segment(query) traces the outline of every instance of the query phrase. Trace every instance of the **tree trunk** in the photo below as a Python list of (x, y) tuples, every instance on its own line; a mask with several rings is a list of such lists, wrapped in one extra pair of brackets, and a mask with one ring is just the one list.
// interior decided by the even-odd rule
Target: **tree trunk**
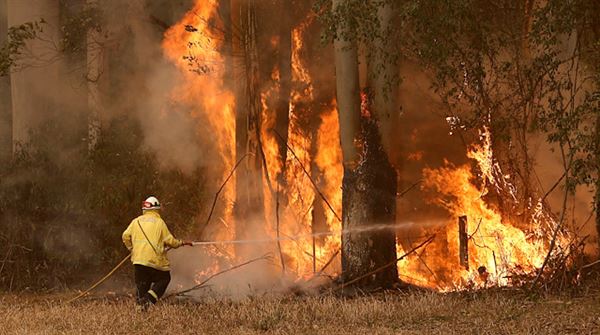
[[(0, 165), (6, 167), (12, 155), (12, 104), (11, 93), (10, 74), (0, 78)], [(8, 30), (7, 10), (8, 8), (6, 0), (0, 0), (0, 45), (2, 45), (6, 42)]]
[(285, 182), (285, 178), (284, 174), (287, 157), (287, 148), (286, 144), (288, 137), (289, 119), (290, 97), (292, 77), (291, 51), (292, 47), (292, 29), (290, 15), (286, 12), (289, 12), (288, 1), (279, 0), (281, 15), (279, 35), (279, 50), (278, 59), (280, 75), (280, 87), (278, 103), (277, 102), (275, 117), (275, 129), (281, 136), (284, 140), (278, 142), (279, 148), (279, 157), (282, 167), (281, 172), (276, 178), (282, 186)]
[(240, 239), (262, 237), (261, 224), (264, 220), (264, 211), (262, 187), (262, 168), (260, 136), (260, 99), (258, 61), (258, 55), (256, 45), (256, 16), (254, 0), (241, 3), (239, 7), (241, 32), (242, 36), (240, 50), (244, 56), (244, 73), (236, 77), (241, 79), (236, 91), (236, 154), (239, 159), (248, 154), (247, 160), (238, 168), (236, 175), (236, 198), (234, 210), (234, 214), (236, 225), (236, 238)]
[[(101, 98), (99, 86), (100, 75), (102, 71), (103, 59), (102, 50), (98, 44), (102, 38), (102, 34), (95, 29), (90, 29), (87, 34), (87, 55), (86, 59), (87, 63), (87, 75), (86, 75), (88, 91), (88, 142), (88, 151), (92, 151), (96, 146), (99, 140), (101, 128), (100, 115), (102, 109)], [(98, 6), (98, 0), (87, 0), (87, 6)]]
[[(358, 153), (355, 142), (360, 132), (360, 94), (358, 64), (358, 52), (355, 42), (344, 39), (343, 33), (339, 31), (339, 35), (334, 41), (334, 45), (336, 76), (336, 93), (339, 117), (340, 136), (342, 151), (344, 170), (350, 169), (354, 168), (358, 161)], [(343, 4), (345, 0), (334, 0), (333, 7)]]
[(390, 55), (395, 53), (394, 35), (392, 33), (392, 23), (394, 12), (393, 5), (388, 4), (378, 7), (378, 15), (382, 30), (381, 35), (384, 38), (374, 41), (374, 47), (369, 49), (375, 51), (370, 55), (368, 65), (367, 86), (372, 88), (373, 100), (373, 106), (372, 111), (379, 125), (379, 131), (385, 152), (389, 155), (391, 148), (391, 139), (395, 137), (396, 126), (399, 108), (397, 102), (399, 82), (398, 77), (399, 68), (396, 59), (392, 59)]
[[(57, 84), (60, 88), (54, 108), (57, 116), (57, 121), (65, 133), (69, 135), (64, 144), (65, 148), (77, 148), (78, 154), (85, 155), (89, 148), (91, 142), (80, 139), (89, 139), (90, 123), (90, 117), (98, 119), (97, 109), (90, 111), (95, 102), (90, 105), (90, 91), (77, 90), (74, 85), (86, 85), (88, 81), (88, 47), (91, 42), (87, 37), (70, 45), (73, 47), (62, 50), (60, 48), (55, 51), (57, 55), (64, 57), (58, 64)], [(89, 0), (78, 0), (62, 1), (58, 0), (59, 14), (58, 18), (60, 27), (66, 27), (69, 23), (73, 16), (83, 11)], [(59, 38), (69, 39), (68, 30), (64, 31), (59, 28)], [(96, 50), (97, 57), (91, 61), (97, 61), (101, 58)], [(93, 130), (94, 136), (97, 130)]]
[(596, 220), (596, 227), (598, 235), (599, 255), (600, 253), (600, 114), (598, 114), (596, 118), (596, 127), (595, 140), (596, 156), (595, 154), (596, 160), (596, 183), (595, 198)]
[(521, 49), (523, 57), (526, 61), (530, 59), (531, 55), (530, 51), (530, 40), (529, 36), (532, 26), (533, 20), (534, 14), (533, 16), (533, 11), (535, 4), (535, 0), (524, 0), (523, 5), (524, 16), (523, 17), (523, 28), (521, 40), (522, 46), (521, 44)]
[[(375, 45), (369, 50), (378, 50), (368, 57), (367, 70), (367, 90), (366, 99), (362, 105), (369, 110), (363, 112), (364, 119), (362, 125), (364, 139), (363, 152), (363, 160), (360, 167), (365, 169), (367, 182), (371, 177), (371, 194), (364, 194), (366, 202), (371, 200), (372, 223), (383, 225), (394, 225), (396, 221), (396, 209), (397, 175), (396, 171), (389, 161), (389, 154), (398, 113), (397, 98), (399, 84), (397, 80), (398, 67), (395, 59), (391, 59), (385, 55), (393, 55), (393, 35), (391, 29), (394, 11), (392, 3), (378, 7), (378, 16), (380, 21), (382, 38), (374, 41)], [(379, 266), (393, 262), (396, 258), (396, 240), (395, 229), (382, 229), (373, 233), (377, 248), (372, 251), (372, 257)], [(398, 281), (397, 267), (393, 266), (380, 273), (377, 281), (379, 286), (391, 286)]]
[[(358, 162), (358, 152), (356, 145), (360, 129), (360, 100), (357, 46), (353, 41), (345, 40), (341, 31), (334, 41), (335, 64), (336, 72), (336, 91), (339, 119), (340, 139), (342, 151), (344, 175), (342, 185), (342, 226), (344, 230), (354, 228), (352, 227), (361, 221), (353, 221), (353, 201), (358, 200), (353, 196), (356, 183), (354, 170)], [(342, 276), (345, 281), (358, 277), (368, 269), (368, 241), (355, 240), (362, 235), (354, 236), (348, 233), (342, 233)], [(334, 0), (333, 7), (343, 4), (343, 0)], [(367, 266), (361, 269), (365, 262)]]
[[(596, 114), (595, 140), (596, 178), (595, 193), (595, 197), (594, 201), (596, 218), (595, 219), (599, 251), (598, 249), (598, 253), (600, 258), (600, 113)], [(600, 26), (596, 25), (592, 29), (593, 40), (598, 41), (600, 38)], [(596, 79), (593, 85), (595, 85), (596, 89), (600, 88), (600, 74), (597, 74)], [(596, 12), (600, 11), (600, 5), (595, 6)], [(596, 65), (596, 70), (600, 70), (600, 65)], [(600, 102), (598, 102), (597, 107), (600, 111)]]
[[(377, 227), (369, 230), (372, 226), (383, 225), (389, 225), (395, 223), (396, 198), (397, 187), (396, 172), (391, 166), (383, 149), (377, 124), (374, 119), (365, 119), (362, 123), (362, 138), (363, 148), (361, 161), (355, 169), (344, 168), (342, 205), (343, 209), (342, 218), (344, 232), (342, 238), (342, 260), (343, 280), (348, 281), (363, 275), (392, 262), (396, 259), (396, 240), (394, 230)], [(390, 287), (398, 282), (397, 266), (391, 266), (357, 283), (363, 287)]]
[[(340, 31), (334, 43), (337, 95), (344, 171), (342, 205), (342, 226), (344, 230), (342, 237), (342, 279), (348, 282), (395, 260), (395, 235), (388, 230), (369, 230), (372, 225), (394, 222), (396, 185), (395, 171), (391, 167), (383, 150), (378, 127), (374, 119), (366, 117), (361, 121), (358, 60), (357, 46), (353, 41), (346, 39), (344, 32)], [(396, 267), (392, 266), (358, 282), (357, 285), (363, 287), (389, 287), (398, 280)], [(334, 8), (343, 4), (343, 0), (333, 1)], [(366, 101), (365, 106), (370, 106), (370, 101)]]
[(231, 0), (221, 0), (218, 7), (219, 15), (222, 19), (223, 25), (223, 33), (224, 37), (222, 49), (222, 53), (224, 58), (224, 84), (226, 88), (233, 88), (235, 81), (233, 80), (234, 72), (234, 59), (233, 55), (234, 43), (239, 43), (239, 41), (235, 42), (234, 39), (233, 29), (232, 6)]

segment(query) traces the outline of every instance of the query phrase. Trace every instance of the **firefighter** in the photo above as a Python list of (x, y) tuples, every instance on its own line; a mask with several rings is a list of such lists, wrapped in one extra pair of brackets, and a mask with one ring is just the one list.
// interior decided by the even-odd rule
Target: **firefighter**
[(155, 304), (164, 293), (171, 279), (170, 274), (169, 261), (166, 255), (168, 248), (178, 248), (185, 245), (192, 246), (192, 242), (175, 239), (159, 214), (160, 203), (156, 197), (150, 195), (142, 204), (143, 214), (132, 221), (122, 235), (123, 242), (131, 254), (131, 260), (134, 266), (135, 283), (137, 288), (137, 302), (144, 310), (151, 304)]

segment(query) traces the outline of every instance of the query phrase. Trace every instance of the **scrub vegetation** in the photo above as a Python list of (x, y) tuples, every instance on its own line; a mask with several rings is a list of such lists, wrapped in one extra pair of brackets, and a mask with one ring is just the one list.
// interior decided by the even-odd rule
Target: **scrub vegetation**
[(141, 203), (138, 194), (159, 193), (164, 204), (163, 211), (169, 219), (169, 226), (175, 234), (189, 234), (192, 227), (189, 222), (200, 210), (199, 205), (206, 201), (200, 169), (191, 174), (186, 175), (175, 170), (165, 171), (159, 169), (157, 156), (142, 150), (140, 129), (128, 117), (112, 121), (95, 148), (90, 153), (81, 145), (78, 150), (65, 151), (63, 147), (56, 145), (57, 137), (65, 142), (73, 142), (73, 138), (64, 138), (65, 133), (58, 122), (49, 122), (42, 131), (33, 133), (31, 141), (26, 145), (18, 148), (11, 163), (0, 172), (2, 183), (0, 190), (0, 215), (4, 224), (0, 236), (0, 253), (3, 258), (0, 267), (0, 287), (7, 291), (30, 289), (68, 288), (75, 284), (90, 280), (125, 256), (127, 252), (121, 241), (121, 234), (133, 217), (139, 216)]

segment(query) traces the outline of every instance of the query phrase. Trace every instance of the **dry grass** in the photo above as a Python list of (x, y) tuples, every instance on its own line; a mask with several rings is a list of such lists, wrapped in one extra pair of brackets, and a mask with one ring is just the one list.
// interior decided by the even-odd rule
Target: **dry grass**
[(254, 297), (235, 302), (211, 299), (196, 303), (171, 300), (161, 303), (145, 313), (135, 311), (132, 298), (86, 299), (67, 306), (61, 305), (68, 295), (0, 295), (0, 334), (245, 334), (267, 333), (272, 334), (558, 334), (600, 334), (600, 294), (596, 291), (571, 297), (558, 295), (534, 298), (518, 292), (489, 291), (476, 293), (442, 294), (418, 292), (410, 293), (398, 293), (348, 299), (330, 296), (318, 297)]

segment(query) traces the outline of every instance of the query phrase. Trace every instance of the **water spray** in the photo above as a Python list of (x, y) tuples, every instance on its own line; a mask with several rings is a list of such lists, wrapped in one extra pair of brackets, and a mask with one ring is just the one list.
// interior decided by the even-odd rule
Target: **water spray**
[(313, 238), (332, 236), (340, 236), (344, 234), (370, 232), (388, 230), (398, 230), (415, 224), (412, 222), (405, 222), (397, 224), (385, 224), (373, 225), (362, 227), (357, 227), (346, 229), (326, 232), (322, 232), (292, 236), (287, 236), (276, 238), (252, 239), (229, 240), (213, 241), (193, 241), (191, 246), (220, 245), (243, 244), (261, 244), (285, 241), (294, 241)]

